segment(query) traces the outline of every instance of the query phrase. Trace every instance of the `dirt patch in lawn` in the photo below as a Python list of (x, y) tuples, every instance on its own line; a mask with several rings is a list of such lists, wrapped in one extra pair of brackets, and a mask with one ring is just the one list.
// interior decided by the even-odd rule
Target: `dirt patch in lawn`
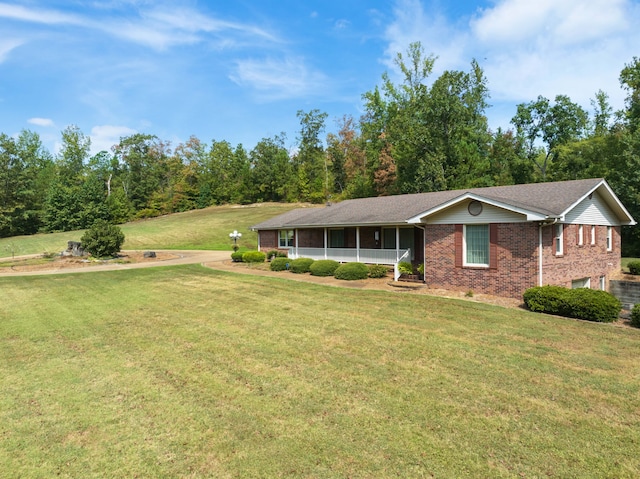
[(60, 256), (47, 257), (43, 255), (36, 255), (25, 257), (13, 258), (5, 258), (0, 260), (0, 273), (43, 272), (65, 270), (74, 270), (99, 266), (149, 263), (173, 259), (179, 256), (175, 254), (166, 252), (157, 252), (155, 258), (145, 258), (143, 251), (121, 252), (116, 258), (100, 260), (92, 259), (84, 257)]

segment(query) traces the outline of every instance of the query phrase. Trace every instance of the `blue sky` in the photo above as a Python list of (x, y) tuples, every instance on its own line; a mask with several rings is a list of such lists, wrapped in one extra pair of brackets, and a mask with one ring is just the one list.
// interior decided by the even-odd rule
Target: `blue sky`
[(252, 149), (260, 139), (285, 132), (288, 146), (294, 146), (299, 126), (296, 111), (318, 109), (329, 114), (326, 131), (336, 131), (336, 120), (347, 114), (358, 118), (362, 112), (362, 94), (378, 85), (384, 70), (400, 82), (392, 60), (397, 52), (404, 52), (410, 42), (420, 41), (427, 52), (438, 56), (433, 79), (446, 69), (467, 70), (475, 57), (487, 75), (492, 107), (487, 110), (490, 126), (507, 128), (518, 103), (564, 93), (588, 109), (596, 91), (606, 91), (615, 110), (623, 107), (625, 94), (617, 81), (622, 67), (640, 53), (640, 1), (623, 0), (494, 0), (490, 1), (370, 0), (315, 1), (263, 0), (202, 1), (190, 0), (32, 0), (0, 2), (0, 132), (13, 135), (26, 128), (37, 132), (52, 153), (59, 147), (61, 130), (73, 123), (92, 139), (92, 152), (108, 149), (122, 137), (138, 132), (153, 134), (175, 146), (195, 134), (201, 141), (224, 140)]

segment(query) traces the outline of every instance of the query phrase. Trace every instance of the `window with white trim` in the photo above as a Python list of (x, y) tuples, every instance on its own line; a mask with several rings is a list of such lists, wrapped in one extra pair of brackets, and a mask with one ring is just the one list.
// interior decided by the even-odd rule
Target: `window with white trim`
[(604, 276), (600, 276), (599, 279), (599, 284), (600, 290), (605, 291), (606, 291), (606, 277)]
[(556, 224), (555, 227), (555, 252), (556, 256), (560, 256), (563, 255), (563, 237), (564, 225), (562, 224)]
[(606, 247), (607, 251), (612, 251), (613, 247), (613, 239), (612, 228), (611, 226), (607, 226), (607, 232)]
[(595, 245), (596, 243), (596, 227), (595, 225), (591, 225), (591, 232), (590, 241), (591, 245)]
[(279, 247), (283, 248), (294, 247), (294, 230), (279, 230)]
[(482, 224), (480, 225), (464, 225), (463, 230), (463, 250), (464, 266), (489, 267), (490, 239), (489, 224)]
[(584, 244), (584, 228), (582, 224), (581, 224), (579, 225), (578, 226), (578, 245), (581, 246)]
[(571, 285), (572, 289), (589, 288), (590, 288), (590, 278), (588, 277), (586, 278), (581, 278), (576, 280), (572, 280), (572, 284)]

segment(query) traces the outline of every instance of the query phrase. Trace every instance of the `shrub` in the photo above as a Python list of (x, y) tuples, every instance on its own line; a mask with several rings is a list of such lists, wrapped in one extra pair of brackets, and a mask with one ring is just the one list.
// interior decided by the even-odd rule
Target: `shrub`
[(245, 252), (242, 256), (242, 261), (248, 263), (262, 263), (265, 261), (266, 255), (265, 253), (257, 251), (247, 251), (249, 252)]
[(231, 257), (233, 262), (242, 262), (243, 260), (243, 253), (241, 252), (233, 251), (235, 252), (231, 253)]
[(318, 260), (313, 262), (310, 267), (310, 271), (311, 275), (318, 276), (333, 276), (336, 270), (340, 265), (340, 263), (334, 260), (327, 259), (325, 260)]
[(289, 262), (289, 259), (285, 257), (275, 257), (270, 263), (270, 270), (273, 271), (283, 271), (287, 269), (287, 266)]
[(81, 238), (81, 245), (84, 250), (89, 252), (94, 256), (98, 258), (109, 257), (113, 257), (119, 252), (121, 247), (124, 242), (125, 238), (124, 234), (119, 227), (104, 220), (96, 220), (92, 226), (85, 232)]
[(402, 274), (406, 274), (410, 275), (413, 274), (414, 268), (413, 270), (413, 265), (409, 262), (400, 262), (398, 265), (398, 271)]
[(640, 261), (635, 260), (637, 261), (630, 261), (627, 265), (629, 272), (633, 275), (640, 275)]
[(269, 250), (266, 255), (266, 259), (269, 261), (270, 261), (277, 256), (278, 251), (276, 250)]
[(310, 258), (298, 258), (289, 262), (290, 266), (290, 271), (300, 274), (304, 273), (308, 273), (310, 270), (310, 266), (313, 264), (314, 260)]
[(343, 280), (355, 280), (366, 279), (368, 275), (369, 270), (366, 264), (356, 262), (352, 262), (343, 264), (338, 267), (335, 272), (335, 278)]
[(371, 278), (383, 278), (387, 276), (388, 272), (388, 267), (387, 267), (383, 265), (369, 265), (368, 268), (368, 276)]
[(631, 316), (630, 321), (631, 325), (636, 327), (640, 327), (640, 303), (634, 305), (631, 311)]
[(605, 291), (586, 289), (588, 288), (571, 289), (555, 286), (532, 287), (525, 292), (523, 297), (526, 305), (531, 311), (541, 312), (597, 322), (612, 322), (617, 320), (621, 310), (621, 303), (616, 297)]

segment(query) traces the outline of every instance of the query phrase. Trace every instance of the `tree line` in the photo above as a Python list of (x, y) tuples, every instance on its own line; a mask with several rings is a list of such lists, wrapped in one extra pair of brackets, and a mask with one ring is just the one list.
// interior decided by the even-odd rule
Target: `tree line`
[[(542, 96), (517, 106), (510, 130), (489, 130), (486, 114), (490, 97), (483, 69), (473, 60), (468, 71), (448, 70), (435, 79), (431, 77), (436, 58), (426, 55), (420, 43), (412, 43), (404, 54), (398, 53), (395, 60), (403, 79), (395, 84), (385, 72), (380, 86), (362, 95), (364, 115), (357, 119), (347, 115), (337, 120), (335, 131), (325, 134), (327, 114), (316, 109), (296, 113), (300, 123), (293, 149), (288, 148), (285, 132), (259, 141), (253, 149), (216, 140), (207, 145), (194, 136), (174, 147), (154, 135), (138, 133), (123, 138), (109, 150), (90, 155), (90, 138), (73, 124), (62, 131), (61, 148), (55, 155), (44, 149), (38, 134), (25, 129), (15, 138), (0, 132), (0, 237), (88, 228), (97, 218), (116, 223), (226, 203), (283, 202), (326, 202), (349, 198), (596, 177), (605, 177), (634, 217), (640, 220), (640, 60), (636, 57), (620, 71), (620, 84), (627, 94), (624, 110), (614, 112), (604, 91), (595, 92), (590, 113), (562, 93), (551, 100)], [(623, 229), (624, 255), (640, 256), (640, 233), (634, 228)]]

